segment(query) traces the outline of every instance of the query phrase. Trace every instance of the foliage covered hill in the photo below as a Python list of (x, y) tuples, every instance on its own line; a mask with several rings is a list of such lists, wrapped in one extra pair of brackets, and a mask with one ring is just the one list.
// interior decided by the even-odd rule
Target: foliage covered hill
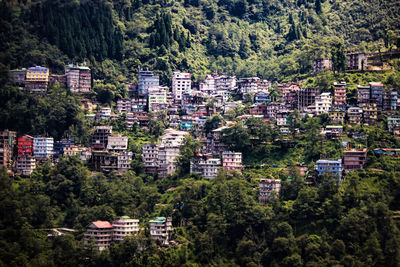
[(207, 73), (216, 70), (242, 76), (251, 76), (256, 75), (273, 80), (305, 77), (312, 71), (312, 60), (317, 57), (329, 56), (331, 42), (344, 42), (346, 48), (360, 50), (377, 51), (379, 43), (385, 43), (388, 49), (399, 45), (396, 30), (400, 28), (400, 6), (396, 1), (363, 0), (275, 0), (271, 1), (259, 0), (186, 0), (181, 1), (163, 0), (109, 0), (95, 1), (91, 0), (25, 1), (10, 0), (1, 2), (0, 61), (11, 68), (36, 64), (47, 65), (56, 71), (62, 71), (64, 62), (88, 60), (94, 69), (96, 78), (127, 80), (133, 80), (139, 66), (152, 68), (159, 71), (164, 82), (168, 82), (171, 72), (177, 69), (191, 71), (195, 79), (199, 79)]

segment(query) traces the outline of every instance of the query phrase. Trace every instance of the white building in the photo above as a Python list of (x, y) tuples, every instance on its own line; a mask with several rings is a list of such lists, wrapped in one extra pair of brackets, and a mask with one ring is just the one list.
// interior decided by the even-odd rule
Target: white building
[(199, 87), (200, 91), (204, 92), (206, 95), (210, 96), (214, 94), (215, 90), (215, 80), (213, 76), (214, 75), (207, 75), (204, 81), (204, 83), (200, 83)]
[(172, 228), (172, 219), (171, 217), (165, 218), (167, 217), (157, 217), (154, 219), (149, 221), (150, 225), (150, 235), (151, 235), (153, 239), (160, 240), (164, 243), (162, 244), (168, 244), (169, 239), (170, 240), (173, 229)]
[(330, 93), (326, 92), (321, 94), (315, 98), (315, 104), (316, 110), (315, 108), (316, 115), (320, 115), (324, 113), (328, 113), (330, 106), (331, 108), (332, 102), (332, 98)]
[(126, 113), (130, 113), (132, 109), (132, 100), (128, 98), (129, 99), (121, 99), (117, 101), (116, 109), (117, 109), (120, 114)]
[(111, 108), (107, 107), (103, 107), (100, 112), (100, 119), (102, 120), (109, 119), (111, 116)]
[(36, 161), (34, 157), (28, 156), (24, 156), (22, 157), (18, 157), (16, 163), (16, 173), (17, 173), (23, 176), (30, 176), (33, 171), (36, 167)]
[(173, 72), (172, 87), (172, 92), (174, 96), (175, 101), (181, 101), (182, 99), (182, 93), (187, 90), (191, 90), (191, 84), (190, 73)]
[(110, 135), (109, 137), (108, 135), (107, 149), (110, 150), (127, 150), (128, 146), (128, 138), (127, 136), (115, 135)]
[(53, 151), (54, 139), (51, 137), (34, 137), (34, 142), (33, 146), (34, 152), (34, 157), (38, 159), (44, 159), (52, 157), (53, 153)]
[(216, 176), (218, 171), (222, 166), (221, 159), (217, 158), (208, 158), (210, 159), (196, 161), (192, 159), (191, 164), (190, 173), (198, 173), (202, 175), (204, 177), (210, 179), (214, 179)]
[(131, 151), (120, 151), (118, 152), (117, 161), (117, 167), (118, 171), (126, 171), (130, 169), (130, 165), (132, 160), (133, 154)]
[(131, 219), (131, 218), (127, 216), (123, 216), (112, 222), (113, 232), (113, 240), (114, 242), (118, 242), (122, 241), (125, 237), (134, 235), (139, 232), (139, 220), (137, 219)]

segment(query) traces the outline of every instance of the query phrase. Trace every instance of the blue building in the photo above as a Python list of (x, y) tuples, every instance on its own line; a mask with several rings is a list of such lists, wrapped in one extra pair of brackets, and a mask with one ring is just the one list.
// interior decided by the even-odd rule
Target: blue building
[(376, 103), (378, 110), (382, 110), (383, 108), (383, 85), (382, 83), (378, 83), (374, 82), (370, 84), (371, 100), (373, 100), (375, 104)]
[(74, 142), (73, 138), (69, 138), (71, 139), (62, 139), (64, 140), (54, 142), (54, 152), (53, 156), (54, 158), (58, 158), (59, 156), (64, 154), (64, 149), (66, 146), (70, 146), (74, 144)]
[(323, 159), (316, 161), (317, 166), (316, 166), (318, 173), (318, 175), (327, 174), (325, 173), (331, 174), (335, 177), (340, 178), (342, 177), (342, 159), (334, 160), (321, 160)]
[(269, 102), (270, 101), (269, 96), (267, 93), (263, 92), (259, 92), (255, 94), (254, 98), (254, 102), (256, 105), (259, 104), (265, 104)]
[(189, 121), (182, 121), (180, 125), (180, 130), (184, 131), (188, 131), (192, 129), (193, 125), (194, 125), (193, 122)]
[(159, 77), (154, 75), (152, 71), (146, 71), (140, 70), (138, 76), (138, 94), (141, 95), (147, 95), (148, 93), (148, 89), (151, 87), (155, 87), (159, 86)]

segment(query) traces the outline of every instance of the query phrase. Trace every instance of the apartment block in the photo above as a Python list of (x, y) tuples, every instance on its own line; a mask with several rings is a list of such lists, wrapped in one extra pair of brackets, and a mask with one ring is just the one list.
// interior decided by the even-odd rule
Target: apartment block
[(369, 84), (370, 85), (371, 95), (371, 101), (372, 99), (373, 103), (376, 103), (378, 111), (383, 109), (383, 84), (379, 82), (374, 82)]
[(129, 99), (120, 99), (117, 101), (116, 108), (120, 114), (128, 113), (132, 112), (132, 100), (128, 98)]
[(153, 239), (162, 241), (163, 245), (168, 245), (168, 243), (171, 237), (173, 231), (172, 224), (172, 218), (170, 217), (157, 217), (149, 221), (150, 225), (150, 235), (151, 235)]
[(156, 111), (158, 106), (161, 104), (165, 106), (167, 105), (167, 97), (168, 87), (165, 87), (159, 86), (157, 87), (150, 87), (148, 90), (148, 107), (149, 111)]
[(314, 105), (315, 103), (316, 98), (319, 94), (319, 89), (317, 88), (302, 88), (298, 91), (297, 100), (297, 106), (299, 110), (303, 110), (309, 106)]
[(153, 74), (153, 72), (151, 71), (145, 70), (147, 71), (141, 70), (140, 70), (138, 74), (138, 94), (143, 96), (148, 94), (148, 88), (152, 87), (156, 87), (159, 86), (159, 77)]
[(368, 67), (368, 61), (367, 54), (363, 53), (353, 52), (355, 51), (350, 51), (346, 53), (347, 65), (347, 69), (350, 70), (366, 70)]
[(280, 193), (281, 187), (281, 180), (277, 179), (261, 179), (259, 182), (259, 201), (265, 203), (269, 201), (275, 197), (278, 197)]
[(222, 167), (225, 169), (230, 171), (233, 170), (241, 172), (243, 167), (242, 164), (242, 153), (240, 152), (224, 151), (222, 154)]
[(347, 150), (343, 151), (344, 156), (343, 165), (344, 171), (348, 172), (349, 171), (362, 169), (366, 161), (367, 157), (367, 150), (366, 148), (362, 150)]
[(84, 235), (84, 243), (85, 247), (86, 247), (93, 242), (93, 246), (99, 250), (100, 251), (109, 248), (112, 242), (113, 238), (113, 227), (109, 222), (105, 221), (97, 221), (93, 222), (87, 226), (87, 231)]
[(89, 93), (91, 89), (91, 71), (89, 67), (85, 66), (81, 66), (70, 64), (66, 66), (65, 71), (67, 85), (68, 89), (72, 92), (78, 93)]
[(16, 161), (15, 169), (17, 174), (19, 174), (23, 176), (30, 176), (36, 167), (36, 161), (34, 157), (32, 156), (19, 156)]
[(34, 137), (34, 143), (33, 147), (34, 151), (34, 157), (37, 159), (47, 159), (52, 157), (53, 155), (54, 149), (53, 151), (54, 145), (54, 139), (51, 137)]
[(92, 151), (92, 155), (91, 164), (92, 168), (96, 171), (106, 172), (106, 173), (114, 171), (120, 172), (129, 171), (131, 161), (133, 156), (132, 152), (124, 151), (115, 152), (103, 151)]
[(374, 124), (377, 120), (377, 104), (375, 103), (364, 103), (363, 106), (363, 119), (364, 123), (369, 124)]
[(33, 154), (33, 145), (34, 137), (25, 134), (25, 135), (22, 136), (18, 138), (18, 156), (32, 156)]
[(397, 110), (398, 94), (398, 93), (395, 89), (391, 89), (386, 91), (383, 93), (383, 110)]
[(363, 112), (362, 108), (358, 107), (350, 107), (347, 111), (348, 120), (350, 124), (361, 124), (363, 116)]
[(334, 160), (329, 160), (321, 159), (316, 162), (316, 168), (318, 172), (319, 175), (328, 174), (332, 175), (333, 177), (340, 178), (342, 177), (342, 159)]
[(313, 69), (314, 73), (317, 73), (325, 69), (330, 70), (332, 70), (332, 60), (328, 58), (322, 58), (314, 60), (313, 65)]
[(345, 119), (346, 111), (346, 106), (341, 105), (337, 106), (338, 105), (332, 105), (329, 110), (329, 116), (334, 124), (343, 124)]
[(335, 125), (327, 125), (324, 130), (325, 135), (327, 139), (334, 140), (339, 139), (343, 134), (343, 126)]
[(172, 92), (174, 96), (174, 100), (179, 102), (182, 100), (182, 96), (183, 92), (191, 90), (191, 78), (190, 73), (175, 72), (173, 73), (172, 82)]
[(49, 79), (49, 69), (45, 67), (37, 66), (33, 67), (31, 67), (27, 69), (26, 73), (25, 86), (31, 92), (41, 93), (45, 93), (47, 90)]
[(399, 128), (400, 126), (400, 116), (398, 115), (394, 115), (387, 117), (387, 126), (389, 130), (389, 132), (393, 133), (393, 132), (395, 128)]
[(100, 120), (104, 120), (112, 118), (111, 117), (111, 108), (107, 107), (102, 107), (104, 108), (101, 108), (99, 116), (100, 118)]
[(117, 150), (127, 150), (128, 146), (128, 138), (127, 136), (117, 135), (109, 135), (108, 138), (107, 145), (107, 149), (110, 150), (116, 151)]
[(217, 158), (210, 158), (206, 159), (200, 158), (195, 158), (191, 160), (190, 167), (190, 173), (197, 173), (201, 174), (204, 178), (213, 179), (216, 177), (218, 171), (222, 166), (222, 164), (221, 159)]
[(123, 216), (114, 221), (112, 221), (113, 233), (113, 241), (115, 242), (119, 242), (123, 241), (123, 239), (129, 236), (133, 236), (139, 232), (139, 220), (137, 219), (132, 219), (128, 216)]
[(11, 167), (14, 154), (14, 147), (16, 144), (16, 132), (14, 131), (4, 130), (0, 132), (0, 167), (4, 167), (9, 168)]
[(9, 79), (11, 83), (16, 85), (23, 86), (25, 85), (26, 75), (26, 71), (28, 71), (24, 68), (20, 69), (15, 69), (10, 71), (10, 75)]
[(346, 83), (344, 82), (340, 83), (336, 83), (335, 81), (334, 86), (334, 105), (339, 106), (346, 106)]
[(316, 115), (320, 115), (324, 113), (328, 113), (330, 108), (332, 104), (332, 98), (330, 93), (324, 92), (326, 93), (322, 93), (318, 96), (315, 99)]
[(370, 103), (371, 95), (371, 93), (370, 86), (364, 86), (358, 85), (357, 90), (357, 101), (360, 108), (361, 106), (362, 108), (363, 104)]
[(109, 137), (112, 133), (112, 126), (96, 126), (93, 134), (92, 135), (92, 139), (91, 144), (93, 149), (102, 150), (106, 148), (108, 143), (108, 135)]

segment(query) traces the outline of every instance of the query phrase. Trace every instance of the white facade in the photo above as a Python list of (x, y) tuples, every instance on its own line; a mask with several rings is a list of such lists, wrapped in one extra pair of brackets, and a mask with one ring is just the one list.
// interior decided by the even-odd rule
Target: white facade
[(149, 221), (150, 225), (150, 234), (152, 237), (154, 239), (163, 241), (164, 244), (168, 244), (172, 231), (172, 218), (170, 217), (167, 218), (163, 217), (157, 217), (154, 219)]
[(122, 241), (125, 237), (134, 235), (135, 234), (139, 232), (139, 220), (137, 219), (131, 219), (127, 216), (123, 216), (112, 222), (113, 230), (113, 240), (114, 242), (118, 242)]
[(113, 136), (108, 136), (107, 149), (110, 150), (127, 150), (128, 146), (128, 138), (127, 136), (115, 135), (111, 135)]
[(121, 151), (118, 153), (117, 162), (117, 167), (118, 171), (126, 171), (130, 169), (130, 165), (132, 160), (133, 153), (129, 151)]
[(315, 102), (316, 111), (315, 109), (316, 115), (320, 115), (324, 113), (328, 113), (330, 106), (331, 108), (332, 102), (332, 98), (330, 93), (324, 92), (326, 93), (321, 93), (320, 95), (316, 97)]
[(27, 157), (18, 157), (16, 163), (16, 173), (17, 173), (24, 176), (30, 176), (33, 171), (36, 167), (36, 162), (35, 158), (30, 156), (25, 156)]
[(182, 93), (187, 90), (191, 90), (191, 84), (190, 73), (173, 72), (172, 87), (172, 92), (174, 96), (175, 101), (181, 101), (182, 99)]
[(207, 75), (204, 81), (204, 83), (200, 83), (200, 91), (204, 92), (206, 95), (210, 96), (214, 94), (215, 90), (215, 80), (213, 76), (211, 75)]
[(103, 107), (105, 108), (102, 108), (100, 112), (100, 116), (101, 120), (109, 119), (111, 116), (111, 108), (107, 107)]
[(43, 159), (45, 158), (49, 158), (53, 155), (53, 151), (54, 139), (51, 137), (34, 137), (34, 145), (33, 143), (34, 154), (35, 158), (39, 158)]
[(130, 99), (121, 99), (117, 101), (117, 103), (116, 107), (118, 111), (120, 114), (127, 113), (131, 112), (132, 100)]

